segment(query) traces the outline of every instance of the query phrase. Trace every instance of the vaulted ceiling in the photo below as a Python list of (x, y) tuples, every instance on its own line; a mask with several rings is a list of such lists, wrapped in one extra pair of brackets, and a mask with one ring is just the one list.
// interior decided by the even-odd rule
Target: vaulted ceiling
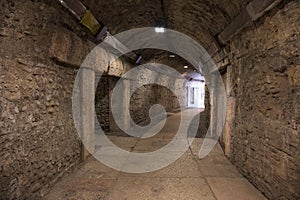
[(168, 28), (179, 31), (188, 35), (200, 42), (203, 47), (208, 48), (215, 36), (223, 30), (225, 26), (231, 22), (233, 18), (237, 16), (241, 9), (245, 7), (251, 0), (112, 0), (108, 1), (90, 0), (83, 0), (84, 4), (88, 6), (97, 17), (101, 21), (109, 27), (111, 33), (114, 34), (134, 28), (154, 26), (156, 21), (160, 18), (164, 18)]
[[(114, 34), (134, 28), (147, 27), (155, 26), (156, 21), (163, 18), (168, 28), (181, 32), (191, 37), (200, 43), (205, 49), (209, 48), (213, 41), (216, 41), (216, 37), (239, 13), (251, 0), (112, 0), (108, 1), (96, 0), (84, 0), (83, 3), (93, 12), (95, 16), (109, 28), (110, 33)], [(185, 60), (181, 62), (177, 59), (173, 59), (173, 60), (164, 54), (161, 58), (162, 62), (173, 65), (184, 65)], [(153, 58), (157, 59), (157, 55), (162, 53), (146, 50), (142, 53), (145, 58), (151, 59)]]

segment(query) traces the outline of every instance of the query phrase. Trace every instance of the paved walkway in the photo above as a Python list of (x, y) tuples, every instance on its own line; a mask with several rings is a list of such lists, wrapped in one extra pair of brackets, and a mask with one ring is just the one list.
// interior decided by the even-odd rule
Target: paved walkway
[[(223, 200), (258, 200), (265, 199), (262, 194), (255, 189), (236, 169), (223, 154), (221, 147), (217, 144), (205, 159), (199, 159), (197, 156), (203, 140), (198, 138), (194, 140), (189, 149), (177, 160), (169, 166), (154, 172), (142, 173), (143, 174), (127, 173), (112, 169), (104, 165), (92, 157), (91, 157), (73, 173), (63, 178), (60, 182), (55, 185), (45, 199), (50, 200), (82, 199), (87, 200), (97, 200), (101, 199), (106, 200), (146, 200), (150, 199), (157, 200), (208, 200), (212, 199)], [(180, 112), (169, 117), (162, 132), (153, 137), (145, 139), (138, 139), (130, 137), (109, 136), (110, 140), (115, 144), (124, 149), (135, 152), (145, 152), (157, 150), (170, 142), (178, 128), (180, 117)], [(101, 147), (97, 149), (101, 153)]]

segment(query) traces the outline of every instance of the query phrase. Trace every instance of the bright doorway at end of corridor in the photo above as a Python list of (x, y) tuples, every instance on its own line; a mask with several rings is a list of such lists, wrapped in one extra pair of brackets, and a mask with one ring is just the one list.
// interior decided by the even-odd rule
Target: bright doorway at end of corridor
[(195, 73), (192, 78), (188, 81), (186, 86), (187, 90), (187, 107), (190, 108), (205, 108), (205, 103), (204, 105), (205, 97), (205, 82), (204, 78), (201, 74)]

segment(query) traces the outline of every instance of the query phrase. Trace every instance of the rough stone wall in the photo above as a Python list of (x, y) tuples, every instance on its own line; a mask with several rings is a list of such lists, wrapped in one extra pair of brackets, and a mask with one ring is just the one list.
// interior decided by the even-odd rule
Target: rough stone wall
[[(133, 121), (138, 124), (144, 125), (150, 123), (149, 111), (151, 106), (155, 104), (160, 104), (165, 108), (167, 112), (171, 112), (175, 111), (180, 108), (179, 102), (184, 102), (186, 94), (182, 92), (184, 89), (184, 82), (176, 80), (178, 83), (174, 83), (175, 79), (170, 84), (174, 85), (174, 89), (173, 93), (170, 89), (156, 84), (147, 84), (141, 87), (134, 91), (130, 99), (130, 113)], [(105, 76), (101, 78), (97, 88), (95, 99), (95, 108), (97, 117), (102, 129), (107, 132), (114, 131), (111, 128), (115, 129), (116, 125), (113, 118), (112, 114), (109, 109), (111, 101), (110, 96), (119, 78), (110, 76)], [(142, 73), (142, 72), (137, 76), (136, 80), (130, 80), (131, 90), (133, 90), (133, 86), (136, 82), (149, 77), (159, 77), (157, 73), (149, 70), (147, 70)], [(168, 81), (168, 77), (161, 76)], [(175, 98), (177, 93), (179, 99)], [(120, 73), (121, 76), (124, 72)], [(148, 74), (143, 74), (146, 72)]]
[(109, 107), (109, 77), (102, 77), (99, 82), (96, 90), (95, 99), (95, 110), (97, 117), (98, 120), (103, 131), (109, 131), (110, 129), (110, 125), (109, 116), (110, 112)]
[(155, 89), (156, 98), (156, 102), (154, 103), (157, 103), (161, 105), (163, 105), (167, 112), (171, 112), (175, 111), (180, 108), (179, 102), (177, 98), (173, 92), (169, 89), (165, 87), (161, 86), (157, 86)]
[[(108, 94), (109, 101), (108, 103), (110, 108), (111, 104), (110, 106), (112, 99), (111, 101), (112, 97), (112, 93), (116, 85), (119, 80), (119, 77), (110, 77), (112, 76), (108, 77), (108, 83), (109, 87), (108, 90)], [(109, 131), (116, 132), (118, 132), (120, 129), (116, 122), (115, 123), (114, 116), (112, 114), (111, 108), (109, 111), (109, 119), (108, 117), (109, 123), (109, 129), (110, 127)], [(122, 100), (125, 101), (125, 100), (126, 99)], [(126, 92), (125, 90), (124, 93)], [(124, 120), (125, 122), (125, 119)]]
[[(133, 92), (130, 98), (130, 104), (129, 109), (131, 117), (134, 123), (144, 125), (150, 123), (149, 111), (152, 105), (159, 104), (163, 106), (167, 112), (172, 112), (177, 110), (180, 108), (179, 104), (185, 105), (186, 98), (185, 81), (184, 79), (178, 79), (161, 73), (152, 69), (139, 69), (137, 73), (134, 77), (127, 78), (130, 86), (129, 90)], [(95, 101), (97, 117), (103, 130), (107, 132), (118, 132), (115, 134), (120, 134), (120, 130), (116, 124), (112, 115), (109, 109), (111, 101), (111, 94), (115, 86), (115, 85), (124, 74), (133, 67), (129, 62), (122, 58), (115, 61), (113, 65), (112, 64), (108, 67), (108, 71), (104, 71), (104, 75), (101, 78), (97, 88)], [(137, 89), (133, 87), (141, 81), (144, 85)], [(169, 89), (158, 84), (163, 83), (168, 85)], [(175, 98), (176, 94), (179, 99)], [(159, 83), (157, 84), (151, 84), (153, 83)]]
[(182, 104), (183, 108), (186, 106), (187, 97), (186, 84), (186, 80), (184, 79), (178, 79), (173, 77), (169, 77), (165, 75), (161, 75), (157, 80), (159, 84), (165, 84), (167, 87), (160, 85), (155, 85), (154, 90), (154, 94), (156, 95), (154, 104), (159, 104), (163, 106), (165, 108), (166, 112), (178, 112)]
[(210, 113), (211, 111), (210, 106), (210, 102), (209, 97), (210, 99), (209, 92), (207, 86), (205, 86), (205, 96), (204, 103), (205, 107), (204, 112), (203, 110), (200, 114), (199, 129), (198, 127), (197, 137), (202, 138), (204, 138), (206, 136), (210, 123)]
[[(76, 70), (57, 64), (50, 59), (48, 53), (54, 32), (63, 28), (71, 29), (81, 36), (86, 36), (84, 30), (79, 26), (77, 21), (73, 18), (54, 0), (38, 1), (12, 0), (14, 1), (1, 1), (1, 15), (0, 32), (0, 75), (1, 79), (0, 114), (0, 199), (38, 199), (65, 173), (80, 162), (81, 144), (78, 138), (73, 124), (71, 106), (71, 98), (74, 78), (75, 80)], [(76, 49), (80, 44), (74, 42), (70, 49)]]
[(131, 97), (130, 102), (130, 112), (132, 120), (137, 124), (141, 124), (144, 125), (150, 123), (149, 110), (151, 106), (155, 103), (155, 98), (156, 96), (154, 92), (154, 88), (153, 85), (146, 85), (136, 90)]
[[(131, 116), (134, 122), (140, 124), (146, 124), (150, 123), (149, 111), (151, 106), (155, 104), (159, 104), (163, 106), (167, 112), (172, 112), (179, 108), (179, 102), (184, 102), (185, 97), (186, 93), (183, 93), (184, 89), (184, 82), (179, 79), (175, 79), (149, 70), (142, 70), (140, 74), (137, 76), (136, 80), (131, 80), (131, 87), (135, 81), (148, 80), (156, 80), (157, 84), (149, 84), (142, 87), (136, 90), (131, 97), (130, 102), (130, 110)], [(163, 82), (167, 83), (173, 91), (163, 86), (159, 85), (163, 83)], [(180, 99), (174, 98), (176, 94)]]
[(269, 198), (274, 200), (285, 199), (300, 199), (300, 159), (299, 141), (300, 123), (300, 89), (300, 61), (299, 57), (300, 41), (300, 6), (299, 1), (291, 1), (277, 12), (270, 15), (259, 21), (256, 25), (245, 30), (233, 39), (230, 45), (231, 49), (231, 66), (228, 67), (232, 73), (229, 79), (232, 81), (233, 93), (229, 96), (236, 97), (235, 118), (235, 122), (231, 134), (231, 148), (230, 159), (241, 172), (245, 176), (260, 190)]
[[(166, 88), (162, 86), (154, 84), (149, 84), (141, 87), (134, 91), (134, 92), (131, 97), (130, 102), (130, 113), (132, 118), (135, 123), (143, 125), (150, 123), (149, 111), (151, 107), (155, 104), (159, 104), (161, 105), (168, 111), (172, 110), (172, 107), (170, 99), (173, 94)], [(148, 77), (152, 77), (156, 75), (158, 75), (157, 74), (150, 71), (144, 71), (148, 73), (146, 74), (140, 74), (139, 78), (144, 79), (148, 79)], [(136, 80), (132, 80), (131, 82), (131, 86), (133, 85), (135, 81), (139, 81), (138, 79)]]

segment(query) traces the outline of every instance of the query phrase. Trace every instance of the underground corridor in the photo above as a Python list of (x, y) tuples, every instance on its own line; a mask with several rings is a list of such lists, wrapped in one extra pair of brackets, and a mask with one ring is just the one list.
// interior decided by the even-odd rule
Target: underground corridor
[(169, 199), (188, 200), (293, 200), (300, 199), (300, 129), (300, 4), (299, 0), (125, 0), (104, 1), (80, 0), (0, 0), (0, 196), (0, 200), (123, 200)]

